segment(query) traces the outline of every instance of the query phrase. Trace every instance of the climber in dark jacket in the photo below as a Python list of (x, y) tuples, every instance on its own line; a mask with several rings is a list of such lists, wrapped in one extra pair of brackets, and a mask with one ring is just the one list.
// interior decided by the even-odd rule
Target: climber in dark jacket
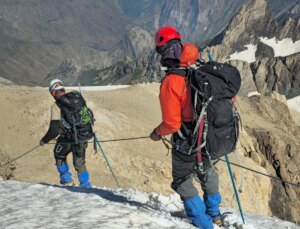
[[(56, 162), (57, 169), (60, 175), (60, 183), (67, 186), (71, 186), (74, 185), (71, 173), (69, 171), (69, 166), (67, 162), (67, 156), (71, 151), (73, 155), (73, 163), (74, 167), (77, 172), (78, 177), (81, 187), (91, 187), (89, 180), (89, 174), (87, 171), (85, 163), (85, 153), (87, 146), (87, 141), (83, 141), (76, 144), (74, 138), (70, 137), (68, 130), (68, 124), (61, 116), (61, 110), (62, 108), (58, 105), (61, 98), (68, 93), (66, 93), (62, 81), (58, 79), (55, 79), (50, 82), (49, 90), (51, 94), (54, 98), (56, 103), (51, 106), (51, 119), (48, 131), (45, 135), (40, 141), (41, 146), (53, 139), (59, 136), (57, 140), (56, 144), (54, 148), (54, 155)], [(78, 92), (79, 98), (81, 96)]]

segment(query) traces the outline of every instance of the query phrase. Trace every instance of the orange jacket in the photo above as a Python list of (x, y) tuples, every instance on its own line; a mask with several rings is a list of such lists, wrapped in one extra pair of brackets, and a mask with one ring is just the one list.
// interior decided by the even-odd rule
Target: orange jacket
[(190, 85), (185, 77), (175, 74), (170, 74), (165, 77), (162, 82), (160, 89), (160, 95), (159, 95), (162, 113), (162, 122), (156, 129), (156, 134), (163, 136), (171, 134), (177, 132), (181, 126), (181, 122), (191, 122), (193, 119), (193, 113), (191, 97), (190, 90)]

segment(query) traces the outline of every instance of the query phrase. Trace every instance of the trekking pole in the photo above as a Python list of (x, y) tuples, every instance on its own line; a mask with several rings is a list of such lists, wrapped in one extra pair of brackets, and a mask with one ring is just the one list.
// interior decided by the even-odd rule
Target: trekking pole
[(79, 91), (82, 96), (83, 96), (81, 86), (79, 82), (78, 83)]
[(235, 194), (239, 209), (240, 213), (243, 223), (244, 225), (245, 223), (244, 217), (243, 213), (239, 197), (235, 183), (234, 178), (232, 172), (232, 171), (229, 160), (228, 155), (229, 154), (225, 155), (226, 160), (228, 169), (229, 171), (230, 176), (234, 190)]
[(94, 135), (95, 140), (105, 160), (108, 166), (115, 181), (118, 187), (120, 188), (120, 186), (116, 178), (115, 174), (114, 174), (111, 166), (105, 154), (103, 149), (102, 148), (100, 143), (96, 135)]

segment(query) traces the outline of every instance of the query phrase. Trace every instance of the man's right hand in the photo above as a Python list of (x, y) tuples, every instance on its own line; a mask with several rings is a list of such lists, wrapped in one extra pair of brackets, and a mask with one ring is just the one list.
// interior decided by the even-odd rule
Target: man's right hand
[(154, 129), (150, 135), (150, 139), (154, 141), (158, 141), (161, 140), (161, 136), (156, 133), (156, 129)]

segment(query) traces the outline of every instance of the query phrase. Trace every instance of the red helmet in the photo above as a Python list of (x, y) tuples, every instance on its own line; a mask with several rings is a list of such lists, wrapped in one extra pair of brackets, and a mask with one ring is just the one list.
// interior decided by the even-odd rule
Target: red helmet
[(158, 46), (162, 46), (168, 42), (169, 41), (175, 39), (181, 40), (181, 36), (175, 28), (170, 26), (163, 26), (165, 27), (161, 27), (156, 33), (155, 40), (155, 45)]

